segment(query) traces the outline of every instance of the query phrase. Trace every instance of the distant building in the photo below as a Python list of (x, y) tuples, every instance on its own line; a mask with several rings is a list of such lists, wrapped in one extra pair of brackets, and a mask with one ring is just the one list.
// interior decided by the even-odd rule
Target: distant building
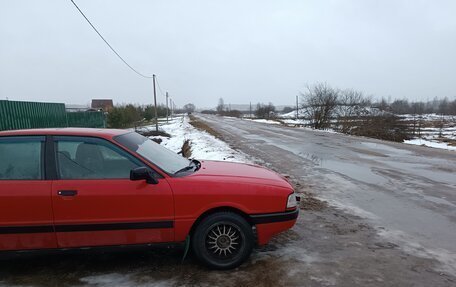
[(71, 104), (65, 104), (66, 111), (69, 112), (82, 112), (91, 110), (91, 107), (87, 105)]
[(91, 104), (91, 108), (97, 110), (102, 110), (105, 112), (109, 112), (113, 107), (113, 100), (111, 99), (93, 99)]

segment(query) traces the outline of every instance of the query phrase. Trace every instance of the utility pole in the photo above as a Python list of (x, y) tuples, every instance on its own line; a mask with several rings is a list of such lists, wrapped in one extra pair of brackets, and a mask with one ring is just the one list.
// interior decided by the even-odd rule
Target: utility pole
[(169, 95), (168, 97), (168, 92), (166, 92), (166, 120), (168, 124), (168, 99)]
[(296, 120), (298, 120), (298, 112), (299, 108), (298, 101), (298, 95), (296, 95)]
[(155, 115), (156, 132), (158, 132), (158, 118), (157, 109), (156, 92), (156, 84), (155, 86), (156, 79), (155, 81), (156, 76), (157, 75), (153, 74), (153, 89), (154, 99)]

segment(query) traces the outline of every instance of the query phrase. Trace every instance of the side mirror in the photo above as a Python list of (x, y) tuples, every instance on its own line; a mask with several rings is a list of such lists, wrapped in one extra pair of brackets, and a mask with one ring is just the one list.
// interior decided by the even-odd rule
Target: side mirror
[(158, 184), (158, 181), (155, 177), (154, 179), (152, 172), (146, 167), (139, 167), (132, 169), (130, 172), (130, 180), (134, 181), (141, 180), (146, 180), (147, 183), (152, 184)]

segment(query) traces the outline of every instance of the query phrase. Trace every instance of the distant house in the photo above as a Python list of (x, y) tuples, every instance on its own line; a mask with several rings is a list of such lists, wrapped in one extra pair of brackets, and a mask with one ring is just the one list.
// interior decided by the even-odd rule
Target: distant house
[(91, 108), (97, 110), (102, 110), (105, 112), (109, 112), (113, 107), (113, 100), (111, 99), (93, 99), (91, 104)]
[(91, 107), (87, 105), (71, 104), (65, 104), (65, 108), (67, 112), (83, 112), (91, 110)]

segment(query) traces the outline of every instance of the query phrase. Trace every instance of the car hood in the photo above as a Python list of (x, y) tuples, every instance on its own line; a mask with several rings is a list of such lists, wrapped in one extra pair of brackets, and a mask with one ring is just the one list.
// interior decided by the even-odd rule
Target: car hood
[(292, 188), (289, 182), (282, 176), (275, 172), (257, 165), (239, 163), (218, 161), (205, 161), (201, 161), (201, 168), (197, 172), (192, 175), (197, 176), (215, 176), (220, 177), (241, 179), (243, 178), (251, 181), (255, 181), (255, 184), (259, 184), (272, 185), (287, 188)]

